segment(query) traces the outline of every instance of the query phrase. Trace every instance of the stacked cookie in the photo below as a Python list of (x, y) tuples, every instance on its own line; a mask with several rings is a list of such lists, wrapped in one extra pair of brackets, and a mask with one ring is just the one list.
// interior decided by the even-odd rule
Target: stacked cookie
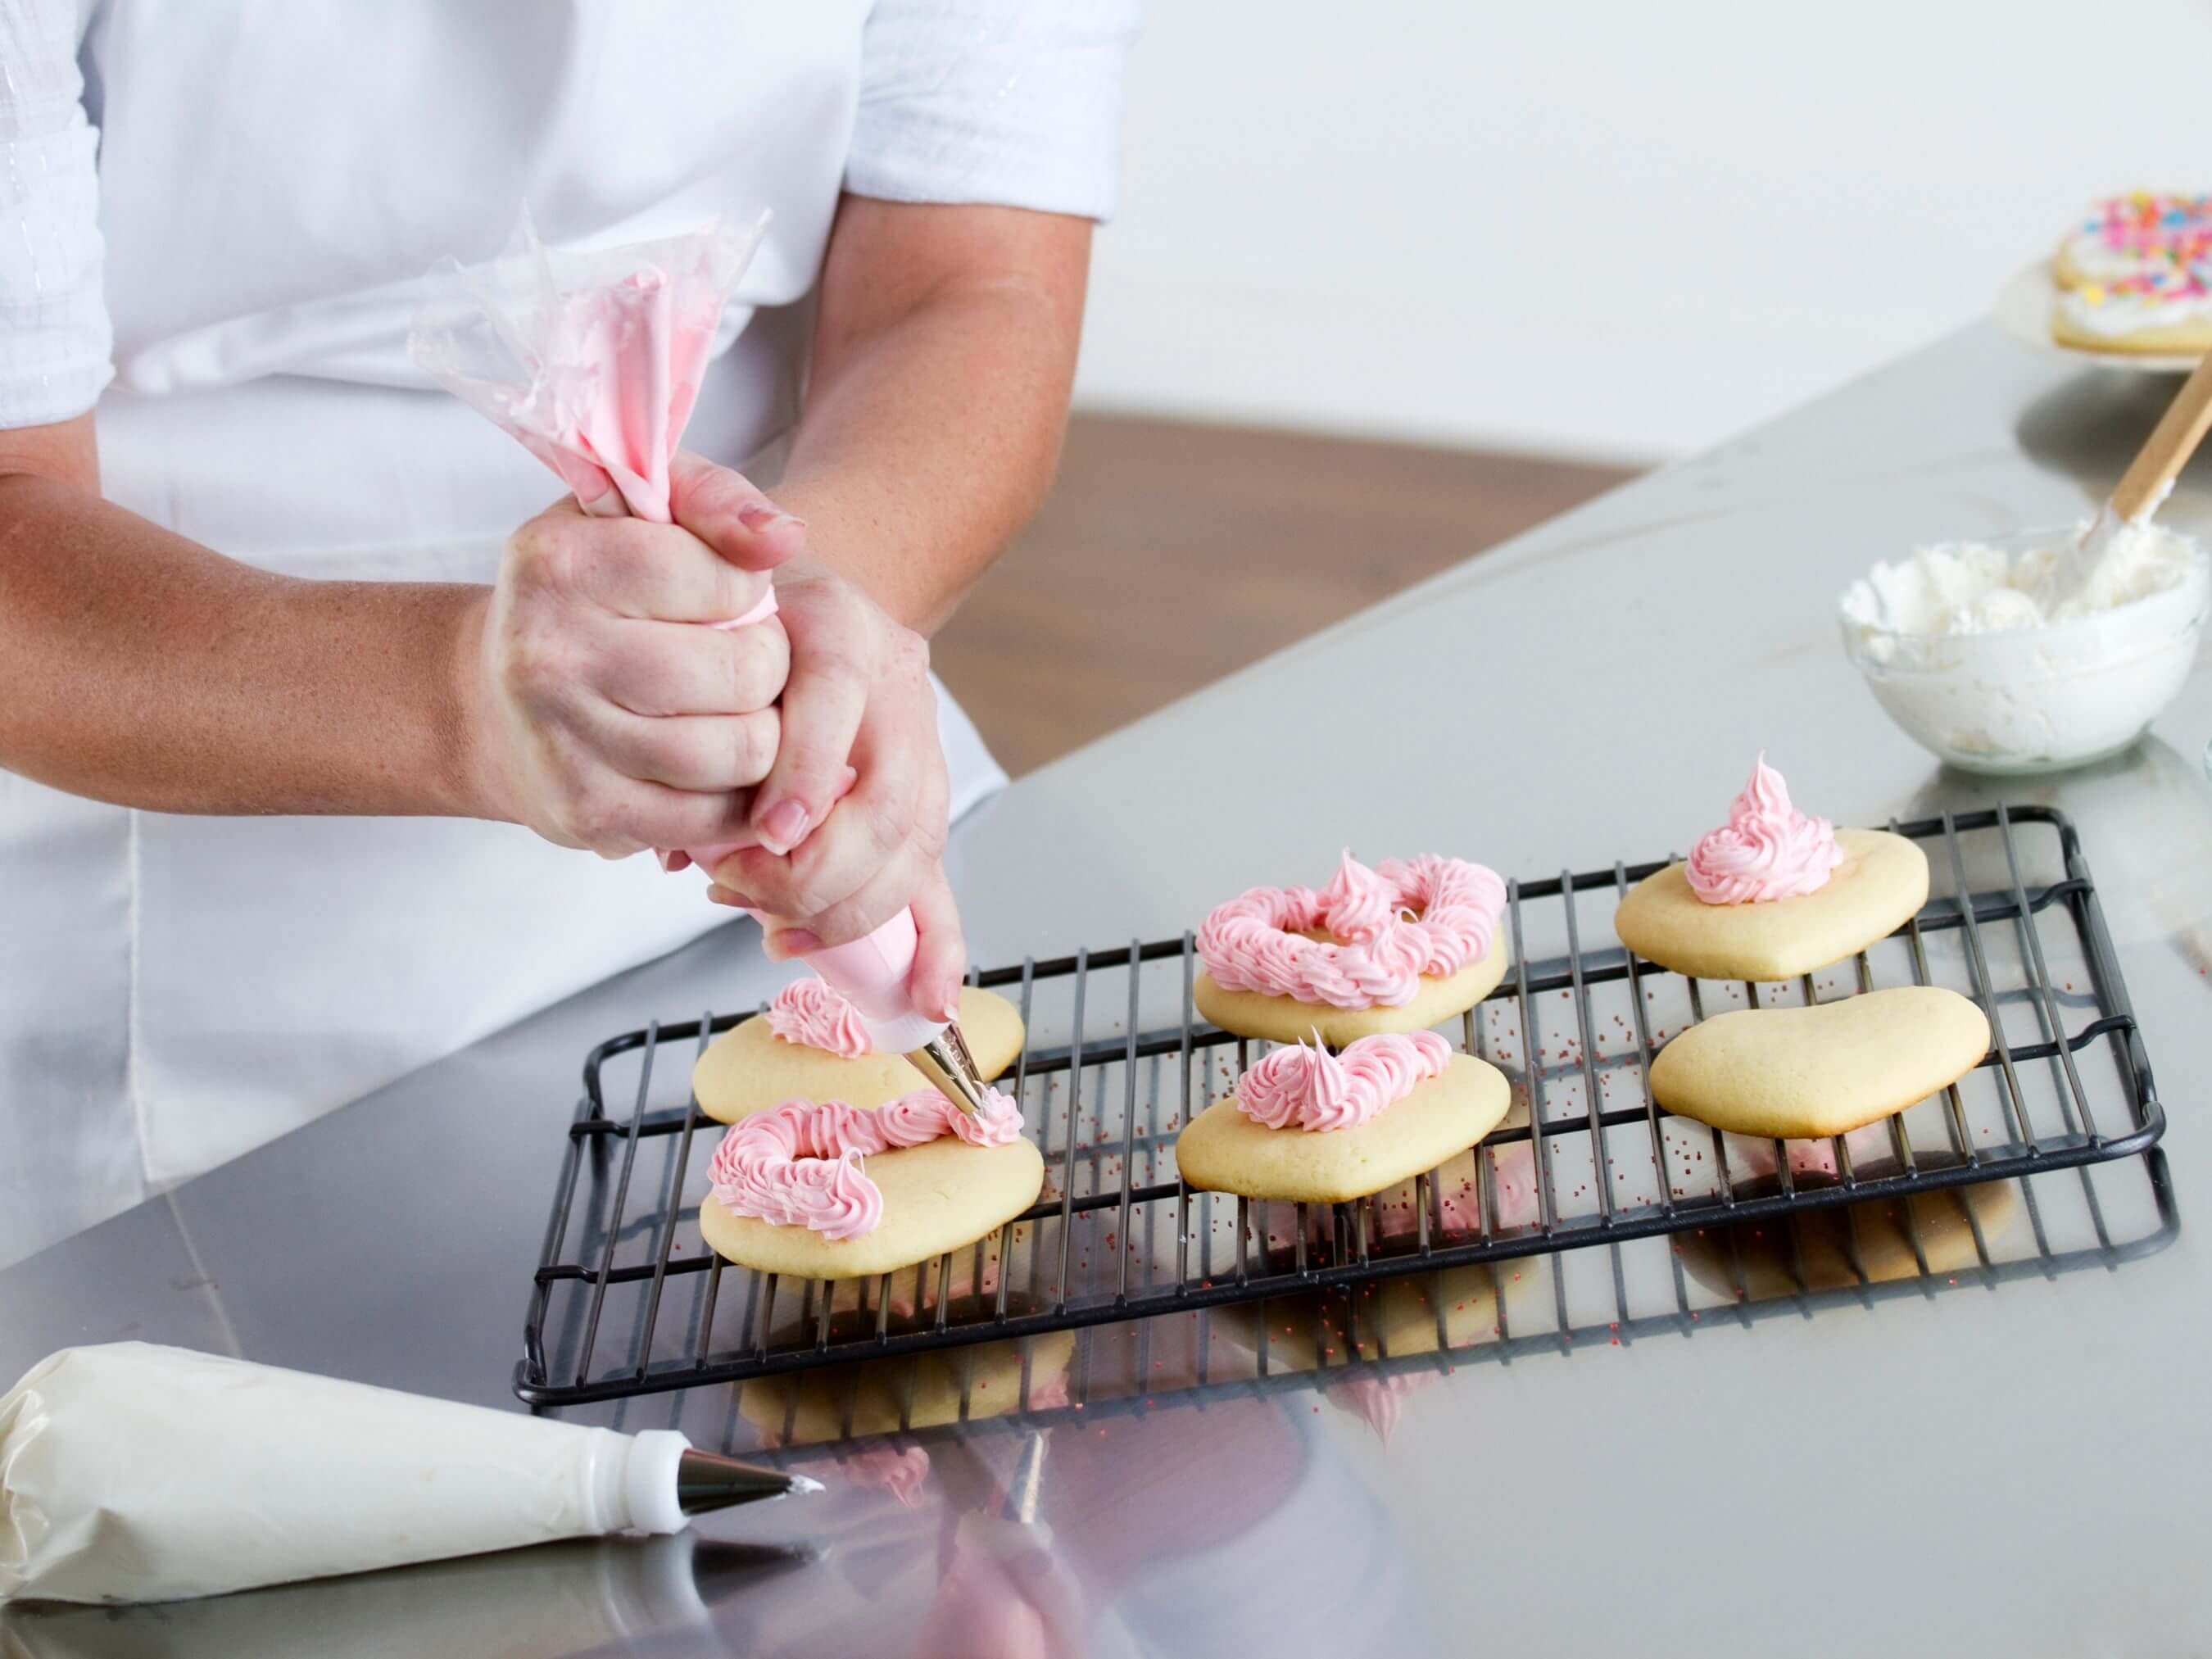
[(2138, 191), (2100, 200), (2062, 242), (2051, 262), (2052, 278), (2061, 292), (2050, 316), (2052, 336), (2060, 343), (2096, 351), (2143, 355), (2191, 355), (2212, 349), (2212, 197)]
[[(1887, 832), (1842, 830), (1794, 809), (1781, 776), (1761, 758), (1725, 824), (1701, 839), (1687, 860), (1656, 872), (1626, 894), (1616, 914), (1616, 933), (1634, 954), (1690, 976), (1754, 981), (1793, 979), (1848, 958), (1903, 926), (1926, 901), (1929, 878), (1924, 855), (1913, 842)], [(1739, 1010), (1698, 1023), (1668, 1043), (1653, 1060), (1649, 1082), (1660, 1106), (1726, 1131), (1784, 1139), (1833, 1137), (1902, 1111), (1954, 1082), (1984, 1058), (1991, 1039), (1987, 1018), (1972, 1001), (1948, 989), (1917, 986), (1873, 991), (1823, 1005)]]
[(1199, 1011), (1224, 1030), (1291, 1045), (1267, 1054), (1240, 1078), (1232, 1093), (1194, 1118), (1176, 1140), (1177, 1167), (1188, 1185), (1255, 1198), (1328, 1203), (1348, 1201), (1396, 1188), (1473, 1146), (1506, 1117), (1511, 1087), (1496, 1067), (1452, 1048), (1427, 1028), (1471, 1008), (1498, 985), (1504, 972), (1504, 882), (1483, 866), (1434, 855), (1367, 867), (1346, 854), (1325, 888), (1255, 888), (1215, 909), (1196, 933), (1203, 969), (1193, 992)]
[[(694, 1066), (693, 1092), (703, 1113), (730, 1126), (710, 1164), (711, 1191), (700, 1207), (701, 1231), (710, 1248), (742, 1267), (807, 1279), (839, 1279), (872, 1276), (927, 1260), (985, 1237), (1034, 1203), (1042, 1186), (1042, 1158), (1024, 1133), (1018, 1106), (994, 1091), (989, 1113), (972, 1118), (932, 1086), (902, 1055), (876, 1052), (865, 1020), (835, 989), (811, 977), (785, 987), (763, 1016), (744, 1021), (712, 1043)], [(1020, 1053), (1024, 1030), (1013, 1006), (992, 994), (971, 988), (963, 991), (959, 1020), (982, 1078), (995, 1080)]]

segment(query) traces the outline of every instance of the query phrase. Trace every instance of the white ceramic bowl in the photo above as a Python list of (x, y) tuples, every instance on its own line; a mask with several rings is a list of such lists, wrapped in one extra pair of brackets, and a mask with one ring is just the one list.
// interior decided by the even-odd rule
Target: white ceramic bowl
[[(2177, 586), (2075, 621), (2011, 631), (1928, 636), (1893, 631), (1846, 609), (1841, 623), (1845, 649), (1892, 720), (1933, 755), (1959, 768), (1981, 773), (2016, 775), (2059, 771), (2112, 754), (2134, 742), (2181, 687), (2193, 664), (2212, 592), (2212, 559), (2191, 540), (2189, 573)], [(2068, 527), (2028, 531), (1988, 541), (2009, 554), (2054, 544), (2075, 532)]]

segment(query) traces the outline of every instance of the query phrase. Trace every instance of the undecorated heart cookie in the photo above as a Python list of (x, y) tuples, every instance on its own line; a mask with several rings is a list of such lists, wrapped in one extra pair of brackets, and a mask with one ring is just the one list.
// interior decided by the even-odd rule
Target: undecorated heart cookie
[[(1771, 1222), (1698, 1228), (1676, 1236), (1675, 1251), (1692, 1279), (1726, 1297), (1740, 1289), (1753, 1302), (1815, 1291), (1847, 1290), (1928, 1275), (1959, 1273), (1976, 1267), (1981, 1258), (1975, 1231), (1991, 1240), (2008, 1224), (2018, 1208), (2011, 1181), (1911, 1194), (1901, 1203), (1895, 1198), (1806, 1209), (1779, 1227)], [(1800, 1190), (1825, 1183), (1801, 1180)]]
[(1700, 839), (1688, 860), (1653, 873), (1628, 891), (1615, 911), (1615, 933), (1629, 951), (1657, 964), (1697, 978), (1753, 981), (1790, 980), (1850, 957), (1904, 926), (1926, 902), (1929, 881), (1926, 856), (1911, 840), (1884, 831), (1832, 829), (1826, 821), (1794, 810), (1783, 780), (1760, 757), (1749, 784), (1731, 805), (1729, 823)]
[[(1034, 1337), (756, 1379), (741, 1385), (739, 1411), (772, 1444), (793, 1446), (924, 1429), (1003, 1416), (1022, 1408), (1024, 1362), (1028, 1367), (1028, 1406), (1035, 1411), (1065, 1404), (1075, 1333), (1058, 1330)], [(952, 1314), (953, 1322), (993, 1316), (995, 1303), (972, 1298)], [(841, 1331), (833, 1316), (832, 1340), (874, 1334), (872, 1316)], [(1008, 1310), (1017, 1315), (1028, 1310), (1011, 1301)]]
[(1655, 1098), (1663, 1109), (1731, 1133), (1786, 1139), (1835, 1136), (1905, 1109), (1959, 1079), (1985, 1057), (1991, 1040), (1989, 1022), (1980, 1008), (1963, 995), (1938, 988), (1905, 986), (1802, 1007), (1746, 1009), (1719, 1015), (1692, 1026), (1658, 1051), (1648, 1079)]
[[(726, 1124), (792, 1100), (837, 1100), (870, 1109), (927, 1086), (927, 1079), (901, 1054), (873, 1053), (865, 1023), (850, 1003), (817, 978), (808, 976), (782, 988), (764, 1016), (749, 1018), (714, 1040), (695, 1064), (691, 1087), (703, 1113)], [(982, 1079), (995, 1080), (1012, 1064), (1024, 1041), (1024, 1026), (1012, 1003), (987, 990), (964, 986), (960, 993), (960, 1025)]]
[(1435, 855), (1364, 866), (1346, 852), (1326, 888), (1253, 888), (1210, 913), (1194, 936), (1203, 969), (1193, 986), (1196, 1010), (1215, 1025), (1238, 1035), (1288, 1043), (1312, 1039), (1339, 1047), (1366, 1036), (1425, 1030), (1472, 1007), (1502, 981), (1507, 957), (1499, 923), (1505, 897), (1503, 880), (1485, 866)]
[(1267, 1055), (1240, 1079), (1235, 1094), (1210, 1106), (1182, 1131), (1176, 1146), (1181, 1176), (1192, 1187), (1264, 1199), (1334, 1204), (1391, 1188), (1468, 1149), (1504, 1120), (1511, 1098), (1504, 1074), (1480, 1059), (1453, 1053), (1439, 1036), (1421, 1032), (1362, 1038), (1337, 1056), (1318, 1048), (1285, 1048)]

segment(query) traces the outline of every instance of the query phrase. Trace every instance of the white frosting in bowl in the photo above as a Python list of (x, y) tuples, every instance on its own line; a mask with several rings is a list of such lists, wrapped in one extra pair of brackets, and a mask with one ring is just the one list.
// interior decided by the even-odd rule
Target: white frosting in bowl
[(2071, 527), (2030, 532), (1996, 543), (1946, 543), (1919, 549), (1905, 560), (1877, 565), (1843, 595), (1841, 622), (1845, 647), (1893, 720), (1936, 756), (1971, 770), (2038, 772), (2082, 763), (2131, 743), (2179, 690), (2191, 667), (2212, 589), (2212, 561), (2191, 538), (2154, 524), (2124, 526), (2084, 592), (2054, 605), (2051, 580), (2058, 550), (2080, 532)]

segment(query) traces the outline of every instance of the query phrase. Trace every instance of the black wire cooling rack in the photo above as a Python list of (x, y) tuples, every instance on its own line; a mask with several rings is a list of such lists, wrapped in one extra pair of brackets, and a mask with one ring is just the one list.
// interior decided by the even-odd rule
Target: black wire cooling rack
[[(1190, 937), (1027, 962), (975, 976), (1018, 1003), (1029, 1042), (1007, 1079), (1048, 1164), (1045, 1196), (992, 1237), (912, 1269), (835, 1285), (752, 1273), (707, 1251), (696, 1224), (717, 1125), (688, 1097), (689, 1065), (710, 1038), (752, 1014), (702, 1017), (611, 1037), (588, 1055), (527, 1309), (516, 1394), (541, 1408), (574, 1405), (1359, 1285), (1389, 1279), (1939, 1191), (2131, 1157), (2148, 1151), (2166, 1127), (2146, 1054), (2075, 827), (2054, 808), (2002, 808), (1890, 825), (1928, 847), (1935, 893), (1917, 918), (1857, 957), (1786, 985), (1692, 981), (1633, 957), (1612, 938), (1611, 905), (1664, 861), (1507, 884), (1512, 968), (1498, 989), (1458, 1022), (1461, 1047), (1505, 1069), (1515, 1085), (1516, 1111), (1479, 1146), (1396, 1192), (1340, 1206), (1269, 1203), (1190, 1190), (1176, 1177), (1174, 1136), (1265, 1048), (1198, 1022), (1189, 996), (1197, 962)], [(1711, 1011), (1830, 1000), (1894, 983), (1945, 984), (1975, 999), (1991, 1017), (1992, 1053), (1966, 1079), (1885, 1123), (1826, 1141), (1753, 1142), (1666, 1113), (1650, 1098), (1645, 1072), (1656, 1047)]]

